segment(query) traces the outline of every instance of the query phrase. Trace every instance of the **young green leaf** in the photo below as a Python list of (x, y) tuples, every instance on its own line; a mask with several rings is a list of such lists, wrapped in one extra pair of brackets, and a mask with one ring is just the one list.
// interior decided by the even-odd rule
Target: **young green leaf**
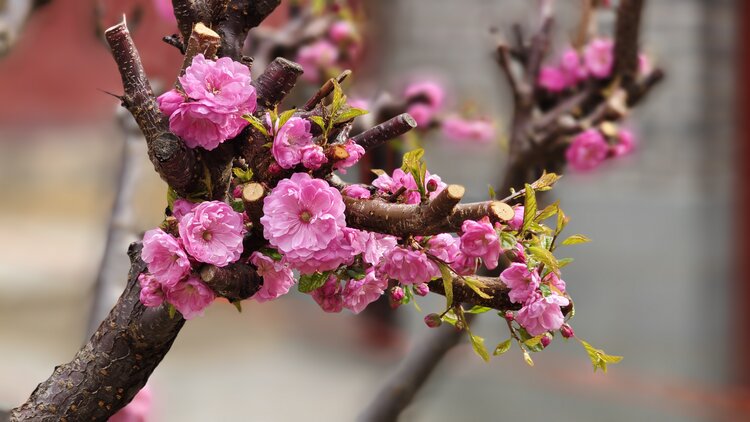
[(537, 260), (545, 264), (548, 268), (554, 272), (559, 275), (559, 265), (556, 258), (554, 256), (550, 251), (541, 247), (533, 246), (528, 248), (528, 252)]
[(298, 290), (302, 293), (309, 293), (325, 284), (329, 276), (329, 272), (320, 273), (316, 272), (312, 274), (300, 276), (299, 281)]
[(341, 123), (349, 121), (355, 118), (370, 113), (366, 110), (357, 108), (349, 107), (339, 113), (335, 119), (335, 123)]
[(558, 260), (558, 267), (561, 268), (562, 268), (568, 265), (574, 261), (574, 259), (572, 258), (563, 258)]
[(170, 319), (174, 319), (174, 318), (176, 314), (176, 309), (173, 304), (169, 304), (167, 305), (168, 315)]
[(525, 188), (524, 215), (522, 230), (524, 231), (528, 230), (536, 215), (537, 211), (537, 203), (536, 199), (535, 192), (531, 185), (527, 184), (526, 183)]
[(489, 354), (484, 344), (484, 338), (473, 335), (469, 330), (469, 335), (472, 346), (476, 354), (482, 358), (485, 362), (489, 362), (490, 358)]
[(554, 203), (546, 207), (536, 216), (535, 221), (537, 222), (541, 222), (551, 217), (557, 213), (559, 208), (559, 200)]
[(483, 288), (487, 288), (487, 285), (483, 283), (477, 279), (474, 279), (466, 276), (463, 280), (468, 287), (481, 297), (485, 299), (490, 299), (493, 297), (486, 293), (481, 290)]
[(587, 243), (591, 241), (592, 240), (583, 235), (579, 234), (576, 234), (571, 236), (564, 240), (561, 244), (564, 245), (573, 245)]
[(174, 203), (178, 198), (179, 200), (179, 195), (174, 190), (172, 187), (168, 187), (167, 192), (167, 200), (168, 206), (170, 210), (173, 210)]
[(242, 308), (241, 301), (237, 300), (238, 301), (234, 301), (230, 303), (234, 306), (236, 306), (235, 307), (239, 313), (242, 313)]
[(240, 168), (236, 167), (231, 170), (240, 183), (246, 183), (251, 181), (254, 174), (252, 170), (253, 169), (248, 168), (246, 171)]
[(495, 200), (496, 198), (496, 193), (493, 186), (490, 184), (488, 184), (488, 188), (489, 200)]
[(446, 265), (438, 261), (438, 265), (440, 269), (444, 287), (446, 300), (446, 307), (449, 308), (453, 305), (453, 277), (450, 268)]
[(585, 341), (579, 339), (579, 340), (585, 349), (590, 358), (595, 372), (599, 367), (603, 372), (607, 373), (607, 364), (610, 363), (614, 364), (619, 362), (624, 358), (620, 356), (607, 355), (603, 350), (595, 348)]
[(264, 123), (254, 116), (252, 115), (242, 115), (243, 119), (247, 120), (253, 127), (261, 133), (266, 136), (269, 136), (268, 130), (266, 128)]
[(279, 116), (277, 125), (280, 128), (292, 117), (297, 110), (293, 108), (291, 109), (286, 111), (280, 114)]
[(321, 130), (325, 131), (326, 129), (326, 124), (324, 119), (320, 116), (312, 116), (308, 118), (310, 120), (321, 128)]
[(531, 357), (528, 352), (524, 349), (523, 351), (524, 359), (527, 364), (532, 367), (534, 366), (534, 363)]
[(485, 313), (492, 310), (492, 308), (480, 306), (478, 305), (474, 305), (473, 307), (468, 310), (464, 311), (465, 313), (478, 314)]
[(554, 173), (547, 173), (545, 172), (538, 180), (532, 183), (533, 188), (538, 191), (544, 191), (548, 190), (562, 177)]
[(510, 348), (512, 344), (512, 339), (510, 338), (497, 345), (497, 346), (492, 354), (496, 356), (501, 355), (507, 352)]

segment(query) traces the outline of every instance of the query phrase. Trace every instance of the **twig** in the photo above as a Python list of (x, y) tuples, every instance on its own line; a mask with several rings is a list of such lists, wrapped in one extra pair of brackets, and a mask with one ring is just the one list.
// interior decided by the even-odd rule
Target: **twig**
[[(334, 89), (334, 80), (332, 77), (322, 85), (320, 89), (315, 93), (313, 97), (308, 100), (302, 109), (302, 110), (306, 111), (310, 111), (314, 109), (318, 103), (328, 96)], [(340, 85), (347, 77), (351, 75), (351, 70), (344, 70), (335, 80)]]

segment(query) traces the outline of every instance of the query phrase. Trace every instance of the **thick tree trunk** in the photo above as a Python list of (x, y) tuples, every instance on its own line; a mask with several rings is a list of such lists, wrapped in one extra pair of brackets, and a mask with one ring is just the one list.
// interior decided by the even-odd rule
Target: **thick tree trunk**
[(145, 270), (145, 263), (140, 259), (141, 243), (132, 243), (128, 253), (132, 262), (127, 286), (113, 309), (87, 343), (75, 356), (71, 362), (56, 367), (49, 379), (39, 384), (26, 403), (11, 411), (11, 421), (33, 420), (38, 421), (62, 421), (105, 420), (127, 404), (145, 384), (151, 374), (167, 353), (184, 323), (182, 316), (178, 313), (170, 317), (165, 306), (154, 308), (145, 308), (139, 300), (138, 276)]

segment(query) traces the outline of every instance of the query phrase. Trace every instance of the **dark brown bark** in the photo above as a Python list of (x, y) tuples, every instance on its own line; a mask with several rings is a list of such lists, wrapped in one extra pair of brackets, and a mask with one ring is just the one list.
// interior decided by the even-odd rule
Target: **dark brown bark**
[(87, 343), (75, 356), (71, 362), (56, 367), (50, 378), (38, 385), (27, 402), (12, 411), (10, 420), (59, 421), (105, 420), (128, 403), (145, 384), (152, 372), (168, 352), (184, 323), (179, 313), (170, 318), (165, 307), (147, 308), (142, 305), (139, 299), (138, 275), (145, 270), (145, 264), (140, 258), (141, 245), (135, 242), (128, 252), (132, 264), (126, 289), (110, 313)]
[(187, 148), (183, 141), (169, 131), (166, 117), (160, 111), (150, 84), (146, 76), (140, 58), (126, 25), (122, 22), (108, 29), (105, 33), (106, 39), (111, 48), (120, 72), (125, 92), (121, 98), (123, 104), (133, 115), (147, 141), (149, 156), (157, 172), (166, 183), (182, 196), (187, 196), (197, 189), (197, 159), (194, 151)]
[(403, 113), (357, 135), (352, 138), (356, 143), (362, 146), (365, 150), (369, 150), (380, 145), (389, 140), (399, 137), (417, 126), (416, 122), (408, 113)]
[(276, 58), (254, 82), (257, 91), (257, 95), (259, 110), (264, 110), (271, 109), (282, 101), (295, 85), (298, 78), (303, 72), (301, 66), (293, 62), (283, 58)]

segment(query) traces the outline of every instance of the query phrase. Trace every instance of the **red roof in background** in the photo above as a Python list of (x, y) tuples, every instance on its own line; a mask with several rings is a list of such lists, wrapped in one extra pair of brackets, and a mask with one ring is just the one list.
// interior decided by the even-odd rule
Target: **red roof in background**
[[(118, 94), (122, 93), (121, 82), (114, 62), (106, 45), (96, 37), (94, 6), (95, 0), (55, 0), (34, 14), (28, 23), (21, 38), (9, 55), (0, 59), (0, 125), (55, 124), (68, 122), (81, 123), (111, 116), (117, 100), (99, 90), (103, 90)], [(150, 0), (110, 0), (102, 2), (107, 9), (102, 24), (106, 27), (118, 23), (123, 13), (127, 14), (135, 42), (149, 77), (171, 83), (174, 79), (182, 58), (177, 50), (161, 41), (162, 36), (176, 32), (176, 24), (159, 18)], [(132, 14), (136, 6), (142, 9), (142, 17), (134, 30)], [(278, 21), (279, 10), (273, 20)]]

